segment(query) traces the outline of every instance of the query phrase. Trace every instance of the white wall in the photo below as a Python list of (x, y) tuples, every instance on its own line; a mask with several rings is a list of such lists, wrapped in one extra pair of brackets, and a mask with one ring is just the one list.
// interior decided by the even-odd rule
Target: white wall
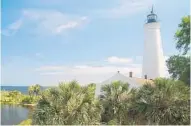
[(143, 63), (142, 74), (143, 79), (145, 74), (146, 76), (147, 74), (147, 78), (150, 79), (154, 79), (158, 77), (164, 77), (164, 64), (165, 66), (164, 59), (162, 45), (160, 30), (160, 24), (158, 22), (154, 22), (152, 23), (148, 23), (144, 25), (144, 45)]

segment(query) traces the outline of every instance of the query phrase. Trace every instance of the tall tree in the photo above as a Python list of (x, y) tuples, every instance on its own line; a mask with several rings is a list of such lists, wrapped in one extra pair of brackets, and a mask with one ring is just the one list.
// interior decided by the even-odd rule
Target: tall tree
[(32, 96), (37, 95), (35, 96), (39, 95), (39, 94), (41, 90), (41, 86), (38, 84), (34, 84), (36, 85), (29, 86), (28, 90), (28, 94), (31, 96), (34, 95)]
[(28, 93), (31, 97), (33, 95), (34, 91), (34, 86), (32, 85), (33, 86), (29, 86), (28, 89)]
[(184, 56), (174, 55), (176, 56), (171, 56), (167, 61), (167, 66), (169, 70), (168, 70), (171, 75), (172, 78), (180, 80), (189, 85), (190, 83), (190, 57), (188, 56)]
[(178, 55), (172, 56), (166, 61), (167, 63), (168, 70), (171, 75), (172, 78), (177, 79), (182, 81), (188, 85), (190, 85), (190, 53), (189, 56), (186, 56), (186, 54), (188, 54), (190, 47), (190, 15), (188, 16), (183, 17), (178, 29), (176, 33), (175, 34), (176, 44), (176, 48), (181, 52), (183, 52), (182, 55)]
[(34, 92), (36, 96), (39, 95), (39, 94), (41, 90), (41, 86), (39, 84), (35, 84), (34, 87)]
[(177, 49), (184, 52), (183, 53), (183, 54), (187, 54), (188, 50), (189, 52), (190, 46), (190, 15), (189, 15), (187, 16), (186, 16), (182, 18), (182, 21), (179, 25), (178, 24), (179, 28), (176, 33), (175, 36), (176, 42), (177, 40), (176, 47)]

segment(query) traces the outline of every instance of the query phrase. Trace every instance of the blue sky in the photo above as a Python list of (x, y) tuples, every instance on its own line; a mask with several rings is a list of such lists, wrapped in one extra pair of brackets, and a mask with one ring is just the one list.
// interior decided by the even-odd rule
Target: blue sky
[(161, 34), (163, 42), (164, 55), (167, 57), (177, 53), (175, 47), (174, 34), (182, 17), (189, 14), (189, 0), (167, 0), (95, 0), (29, 0), (2, 0), (1, 7), (1, 13), (2, 17), (1, 22), (1, 36), (2, 80), (2, 85), (30, 85), (36, 83), (43, 85), (56, 85), (61, 81), (67, 81), (75, 79), (83, 84), (91, 82), (101, 82), (112, 75), (118, 70), (127, 75), (129, 71), (133, 71), (133, 75), (137, 77), (141, 76), (141, 69), (144, 39), (143, 26), (145, 22), (147, 14), (150, 12), (152, 4), (154, 5), (154, 10), (157, 14), (161, 24)]

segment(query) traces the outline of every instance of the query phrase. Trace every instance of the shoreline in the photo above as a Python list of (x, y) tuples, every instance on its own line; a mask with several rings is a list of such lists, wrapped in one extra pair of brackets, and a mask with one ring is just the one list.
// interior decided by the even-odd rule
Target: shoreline
[(35, 104), (27, 104), (15, 103), (14, 104), (10, 103), (0, 103), (2, 105), (19, 105), (29, 107), (35, 107), (37, 105)]
[(31, 107), (35, 107), (37, 105), (35, 104), (19, 104), (21, 105)]

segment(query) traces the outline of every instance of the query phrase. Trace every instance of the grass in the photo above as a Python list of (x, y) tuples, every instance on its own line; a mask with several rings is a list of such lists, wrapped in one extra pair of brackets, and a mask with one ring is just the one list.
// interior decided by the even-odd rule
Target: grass
[(17, 125), (31, 125), (32, 123), (32, 119), (26, 119), (28, 120), (24, 120), (19, 124)]

